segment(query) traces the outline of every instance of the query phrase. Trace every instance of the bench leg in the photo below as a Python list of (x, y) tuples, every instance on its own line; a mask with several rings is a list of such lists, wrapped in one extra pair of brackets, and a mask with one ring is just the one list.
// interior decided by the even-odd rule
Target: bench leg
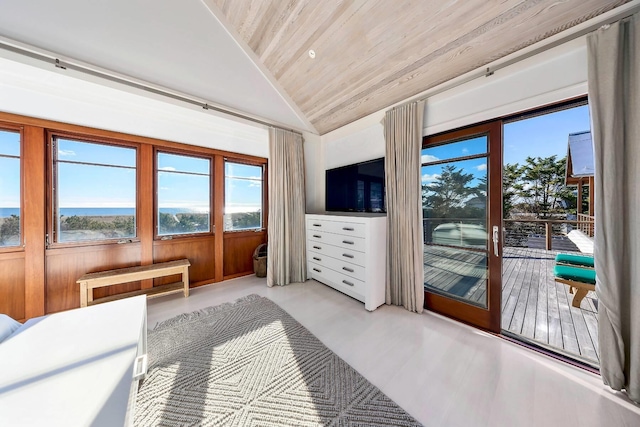
[(581, 302), (587, 294), (589, 292), (585, 289), (581, 288), (576, 288), (576, 291), (572, 301), (572, 306), (578, 308), (580, 308), (581, 304)]
[(185, 267), (182, 274), (182, 277), (184, 289), (184, 296), (185, 298), (189, 296), (189, 278), (188, 267)]
[(85, 282), (81, 282), (80, 285), (80, 307), (87, 307), (88, 303), (87, 297), (88, 295), (87, 283)]

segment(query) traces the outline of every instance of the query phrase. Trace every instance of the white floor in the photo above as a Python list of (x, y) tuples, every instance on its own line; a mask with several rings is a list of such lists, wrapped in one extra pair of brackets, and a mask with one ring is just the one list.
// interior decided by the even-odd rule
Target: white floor
[(269, 289), (265, 280), (251, 276), (193, 289), (188, 299), (177, 294), (148, 301), (148, 319), (150, 329), (158, 322), (179, 314), (230, 301), (251, 293), (262, 295), (275, 302), (306, 327), (325, 344), (417, 419), (426, 426), (561, 426), (565, 427), (616, 426), (640, 426), (640, 408), (602, 384), (600, 377), (521, 347), (502, 339), (431, 313), (415, 314), (398, 307), (383, 306), (372, 312), (367, 312), (362, 303), (314, 281)]

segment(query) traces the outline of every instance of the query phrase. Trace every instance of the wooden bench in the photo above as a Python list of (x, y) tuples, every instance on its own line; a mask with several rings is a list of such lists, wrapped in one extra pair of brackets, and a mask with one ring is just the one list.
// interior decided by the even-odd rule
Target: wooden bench
[[(141, 266), (131, 267), (86, 274), (76, 281), (80, 286), (80, 303), (81, 307), (99, 303), (111, 301), (127, 297), (146, 294), (148, 298), (160, 296), (183, 291), (185, 297), (189, 297), (189, 278), (188, 269), (191, 263), (186, 259)], [(168, 276), (176, 274), (181, 274), (182, 281), (164, 285), (105, 297), (93, 300), (93, 289), (136, 281)]]
[(572, 307), (580, 308), (582, 301), (589, 291), (595, 291), (596, 277), (595, 270), (588, 268), (583, 268), (564, 265), (560, 264), (556, 264), (554, 271), (555, 281), (561, 283), (568, 285), (570, 288), (570, 293), (575, 292), (572, 302)]

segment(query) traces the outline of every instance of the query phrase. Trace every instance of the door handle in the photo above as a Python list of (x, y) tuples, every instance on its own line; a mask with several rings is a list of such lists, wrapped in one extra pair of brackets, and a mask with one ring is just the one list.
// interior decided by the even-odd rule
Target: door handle
[(497, 226), (493, 226), (492, 231), (492, 238), (493, 244), (494, 254), (497, 258), (499, 255), (499, 227)]

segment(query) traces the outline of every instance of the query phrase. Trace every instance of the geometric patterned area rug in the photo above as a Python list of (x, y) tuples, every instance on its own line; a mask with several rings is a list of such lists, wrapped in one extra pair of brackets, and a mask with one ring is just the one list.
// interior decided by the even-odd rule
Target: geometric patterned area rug
[(178, 316), (159, 324), (148, 335), (149, 371), (138, 392), (135, 415), (135, 426), (395, 426), (419, 426), (418, 422), (322, 343), (304, 327), (269, 299), (256, 295), (250, 295), (233, 302)]

